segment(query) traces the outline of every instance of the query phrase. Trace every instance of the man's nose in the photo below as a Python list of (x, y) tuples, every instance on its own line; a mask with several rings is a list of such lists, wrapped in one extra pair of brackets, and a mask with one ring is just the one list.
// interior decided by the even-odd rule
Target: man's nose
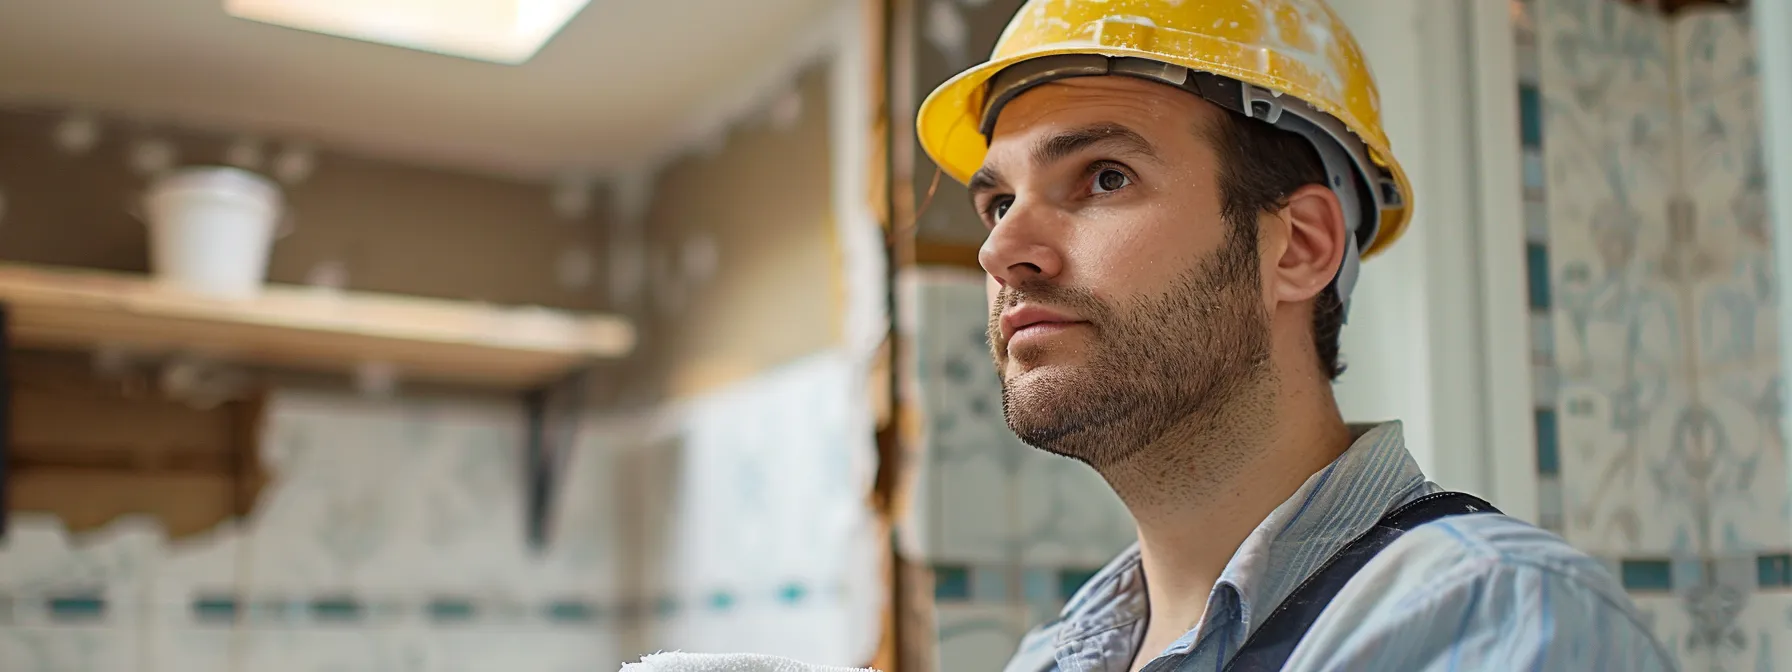
[(1064, 259), (1051, 235), (1055, 229), (1049, 209), (1029, 206), (1017, 200), (991, 231), (979, 251), (978, 259), (981, 266), (999, 285), (1006, 286), (1056, 278), (1064, 270)]

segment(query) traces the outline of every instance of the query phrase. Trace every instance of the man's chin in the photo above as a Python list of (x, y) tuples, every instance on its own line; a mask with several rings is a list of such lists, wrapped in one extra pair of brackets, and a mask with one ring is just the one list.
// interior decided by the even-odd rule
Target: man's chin
[(1073, 379), (1081, 368), (1081, 363), (1060, 355), (1046, 355), (1021, 358), (1010, 356), (1004, 364), (1002, 370), (1005, 381), (1014, 382), (1032, 378), (1042, 378)]

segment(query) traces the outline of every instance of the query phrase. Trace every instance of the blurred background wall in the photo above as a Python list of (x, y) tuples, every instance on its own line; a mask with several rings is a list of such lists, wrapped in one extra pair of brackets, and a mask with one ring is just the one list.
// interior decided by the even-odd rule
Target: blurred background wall
[[(534, 62), (516, 71), (228, 20), (210, 3), (183, 2), (136, 18), (150, 28), (127, 48), (168, 48), (162, 64), (121, 64), (44, 46), (37, 34), (97, 40), (117, 29), (104, 7), (21, 3), (0, 11), (13, 81), (0, 108), (0, 259), (11, 268), (80, 268), (126, 279), (152, 271), (140, 196), (158, 176), (185, 165), (233, 165), (281, 180), (291, 232), (274, 245), (268, 281), (350, 305), (368, 295), (433, 298), (476, 312), (512, 307), (626, 319), (636, 343), (625, 356), (588, 362), (569, 441), (551, 469), (552, 500), (539, 518), (530, 404), (516, 390), (458, 384), (342, 354), (341, 368), (306, 370), (132, 347), (134, 333), (93, 334), (96, 347), (74, 352), (15, 346), (6, 362), (13, 414), (5, 463), (7, 527), (0, 545), (0, 670), (602, 670), (660, 649), (767, 651), (819, 662), (862, 665), (875, 657), (887, 602), (883, 543), (870, 500), (877, 463), (871, 366), (886, 325), (879, 226), (867, 196), (871, 136), (866, 12), (855, 3), (795, 2), (749, 12), (737, 28), (689, 45), (673, 91), (636, 94), (633, 132), (624, 88), (581, 89), (581, 61), (605, 62), (619, 30), (675, 46), (713, 28), (677, 31), (662, 12), (596, 7)], [(227, 82), (196, 82), (169, 64), (218, 69), (221, 52), (175, 48), (184, 30), (216, 30), (245, 53), (239, 75), (255, 79), (256, 58), (315, 57), (311, 68), (359, 63), (415, 88), (350, 100), (358, 76), (343, 74), (333, 111), (280, 115)], [(208, 374), (255, 381), (221, 404), (199, 403), (162, 390), (169, 361), (192, 357)], [(484, 127), (460, 111), (409, 122), (475, 137), (391, 133), (406, 112), (466, 102), (456, 79), (510, 110)], [(590, 109), (592, 96), (606, 113), (579, 133), (501, 148), (502, 137), (582, 127), (564, 108)], [(243, 43), (244, 34), (283, 45), (274, 57)], [(183, 85), (202, 105), (169, 99)], [(155, 81), (119, 84), (121, 69)], [(284, 81), (325, 96), (332, 86)], [(360, 114), (388, 126), (341, 123)]]
[[(0, 670), (560, 670), (605, 668), (654, 650), (756, 651), (890, 670), (990, 670), (1134, 535), (1124, 508), (1091, 470), (1020, 445), (1005, 428), (985, 337), (979, 225), (958, 185), (938, 174), (913, 141), (913, 110), (935, 85), (986, 56), (1019, 0), (879, 0), (591, 4), (527, 64), (495, 65), (228, 19), (214, 0), (179, 0), (158, 8), (26, 1), (0, 6), (0, 237), (0, 299), (8, 325), (0, 555)], [(1339, 401), (1351, 421), (1402, 420), (1412, 452), (1438, 483), (1484, 496), (1607, 561), (1687, 670), (1792, 670), (1792, 515), (1784, 441), (1781, 278), (1766, 142), (1785, 131), (1761, 105), (1775, 91), (1755, 47), (1792, 28), (1761, 24), (1767, 5), (1606, 0), (1333, 0), (1376, 70), (1387, 128), (1418, 189), (1416, 224), (1400, 245), (1366, 266), (1345, 336)], [(257, 172), (282, 185), (291, 227), (269, 256), (268, 315), (155, 291), (141, 195), (174, 169), (218, 163)], [(620, 327), (601, 354), (552, 350), (564, 324)], [(60, 340), (31, 343), (45, 293), (69, 297)], [(272, 321), (274, 352), (243, 347), (236, 337)], [(437, 332), (402, 331), (424, 315), (455, 317)], [(360, 341), (347, 315), (386, 315)]]

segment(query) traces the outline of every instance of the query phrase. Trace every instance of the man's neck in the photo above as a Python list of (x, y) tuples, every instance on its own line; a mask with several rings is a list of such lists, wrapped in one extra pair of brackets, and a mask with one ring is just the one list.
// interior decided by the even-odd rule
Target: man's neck
[(1229, 404), (1235, 417), (1192, 419), (1187, 426), (1137, 454), (1137, 459), (1103, 470), (1103, 474), (1128, 507), (1137, 524), (1151, 620), (1140, 659), (1146, 662), (1203, 618), (1211, 590), (1238, 547), (1261, 522), (1308, 479), (1349, 447), (1350, 435), (1337, 410), (1327, 380), (1301, 377), (1276, 380), (1256, 393), (1262, 398)]

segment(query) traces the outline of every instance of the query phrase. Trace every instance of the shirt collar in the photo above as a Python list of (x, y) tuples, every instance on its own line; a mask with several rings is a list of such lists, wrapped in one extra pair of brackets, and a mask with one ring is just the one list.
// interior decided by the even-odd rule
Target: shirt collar
[[(1309, 477), (1292, 495), (1269, 514), (1242, 543), (1223, 570), (1201, 626), (1178, 640), (1168, 653), (1184, 653), (1227, 619), (1214, 618), (1214, 608), (1236, 595), (1238, 632), (1247, 633), (1300, 583), (1352, 539), (1364, 533), (1389, 510), (1417, 496), (1428, 486), (1425, 476), (1404, 446), (1401, 423), (1396, 421), (1375, 425), (1352, 425), (1353, 445), (1325, 468)], [(1057, 639), (1060, 646), (1141, 620), (1148, 611), (1138, 547), (1134, 544), (1102, 570), (1066, 606)], [(1231, 638), (1233, 645), (1242, 645), (1242, 636)]]

